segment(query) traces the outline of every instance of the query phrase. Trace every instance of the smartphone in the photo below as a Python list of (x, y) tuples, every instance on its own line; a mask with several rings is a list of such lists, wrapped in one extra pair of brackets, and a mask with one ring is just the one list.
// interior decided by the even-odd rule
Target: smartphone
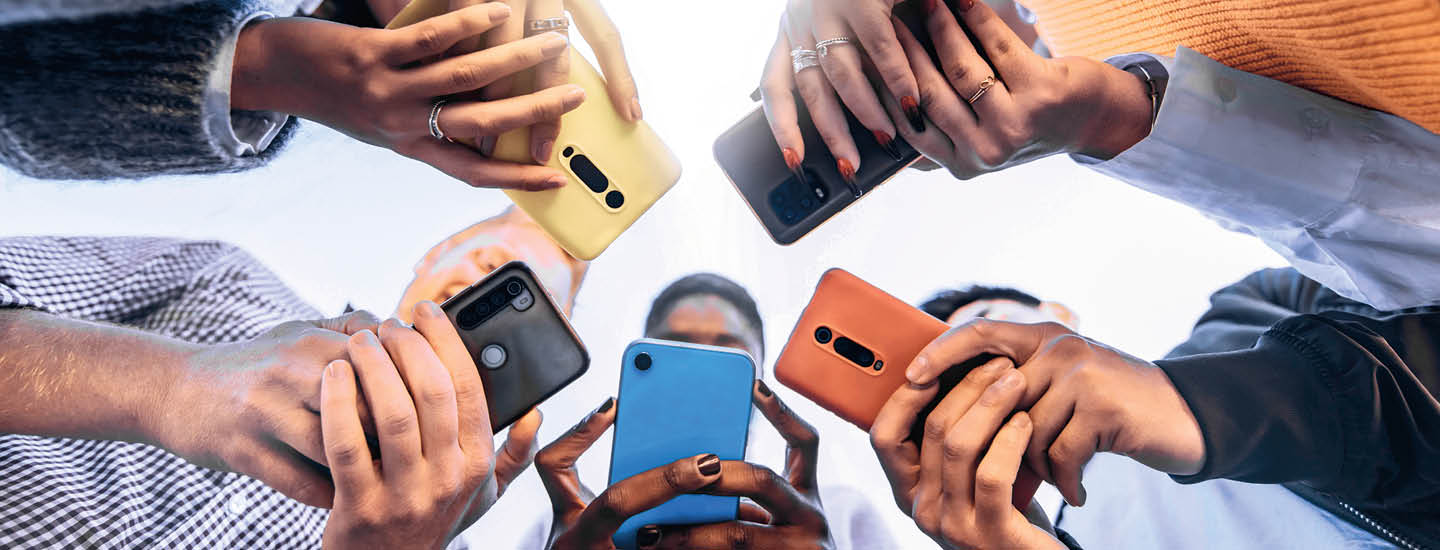
[(514, 261), (503, 265), (484, 278), (447, 300), (440, 306), (455, 327), (478, 368), (484, 386), (492, 429), (497, 433), (512, 424), (529, 411), (587, 372), (590, 360), (588, 352), (559, 308), (530, 268), (524, 262)]
[[(559, 189), (535, 192), (505, 190), (510, 199), (527, 214), (562, 248), (578, 259), (591, 260), (597, 257), (680, 180), (680, 161), (646, 122), (626, 122), (613, 107), (602, 75), (577, 51), (570, 47), (570, 82), (582, 86), (587, 96), (581, 106), (562, 116), (560, 133), (546, 164), (564, 173), (569, 181)], [(492, 155), (495, 159), (532, 164), (529, 128), (524, 128), (499, 135)], [(448, 0), (414, 0), (389, 23), (392, 29), (448, 12)], [(529, 71), (515, 74), (516, 90), (531, 90), (534, 75)]]
[[(869, 431), (879, 411), (894, 392), (907, 382), (905, 370), (919, 352), (950, 328), (947, 324), (869, 284), (847, 271), (834, 268), (825, 272), (775, 364), (775, 377), (783, 384), (865, 431)], [(982, 355), (951, 367), (939, 378), (940, 390), (935, 400), (922, 410), (913, 426), (909, 437), (919, 445), (923, 440), (923, 421), (945, 395), (971, 371), (994, 357)], [(1038, 489), (1039, 479), (1023, 465), (1012, 494), (1017, 507), (1023, 510)]]
[[(749, 354), (734, 349), (641, 338), (628, 346), (623, 356), (609, 478), (611, 484), (679, 459), (713, 452), (723, 460), (744, 460), (751, 410), (751, 393), (756, 373), (755, 363)], [(634, 549), (637, 529), (646, 525), (703, 524), (736, 520), (738, 512), (739, 497), (686, 494), (625, 520), (612, 540), (619, 549)]]

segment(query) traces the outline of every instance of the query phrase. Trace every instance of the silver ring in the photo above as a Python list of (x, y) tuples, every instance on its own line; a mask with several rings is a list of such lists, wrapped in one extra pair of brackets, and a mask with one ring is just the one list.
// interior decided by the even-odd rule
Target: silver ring
[(797, 74), (806, 69), (819, 66), (819, 58), (815, 50), (803, 49), (794, 49), (791, 53), (793, 71)]
[(816, 50), (820, 58), (828, 57), (828, 51), (830, 46), (845, 44), (851, 44), (855, 42), (855, 39), (848, 37), (839, 37), (820, 41), (816, 45)]
[(568, 19), (564, 16), (560, 17), (545, 18), (526, 21), (526, 36), (529, 36), (554, 31), (567, 31), (570, 25)]
[(448, 101), (443, 99), (434, 103), (428, 121), (429, 130), (431, 135), (436, 139), (450, 141), (439, 127), (438, 120), (442, 108)]

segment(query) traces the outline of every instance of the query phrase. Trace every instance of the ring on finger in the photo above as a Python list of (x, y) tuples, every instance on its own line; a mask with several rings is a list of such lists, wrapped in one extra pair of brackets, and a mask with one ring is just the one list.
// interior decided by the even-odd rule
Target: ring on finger
[(846, 44), (853, 44), (856, 39), (849, 37), (838, 37), (820, 41), (816, 45), (816, 50), (821, 58), (827, 57), (831, 46)]
[(798, 74), (803, 70), (819, 66), (819, 56), (815, 50), (798, 48), (791, 51), (791, 55), (793, 72)]
[(525, 36), (531, 36), (553, 31), (567, 31), (570, 25), (568, 18), (563, 17), (557, 17), (545, 18), (530, 20), (526, 22)]
[(428, 126), (430, 134), (437, 140), (443, 140), (453, 142), (453, 139), (447, 137), (441, 129), (438, 122), (441, 111), (447, 100), (442, 99), (435, 102), (432, 107), (428, 120)]
[(992, 75), (986, 77), (979, 83), (978, 88), (968, 100), (968, 103), (973, 104), (979, 99), (992, 87), (997, 83), (997, 79)]

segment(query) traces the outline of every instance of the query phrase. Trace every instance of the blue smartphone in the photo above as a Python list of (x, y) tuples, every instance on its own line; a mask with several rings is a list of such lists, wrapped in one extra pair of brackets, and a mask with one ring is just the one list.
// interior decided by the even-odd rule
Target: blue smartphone
[[(754, 361), (747, 353), (728, 348), (646, 339), (631, 342), (623, 356), (609, 480), (611, 484), (686, 457), (712, 452), (724, 460), (744, 460), (752, 405), (751, 392), (756, 373)], [(646, 525), (701, 524), (736, 520), (738, 511), (739, 497), (685, 494), (626, 520), (612, 539), (619, 549), (635, 549), (637, 530)]]

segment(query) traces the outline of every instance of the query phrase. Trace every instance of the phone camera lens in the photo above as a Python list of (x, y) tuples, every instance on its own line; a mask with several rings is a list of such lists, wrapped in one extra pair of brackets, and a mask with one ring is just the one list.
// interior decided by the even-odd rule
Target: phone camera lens
[(567, 147), (562, 151), (562, 155), (567, 158), (571, 157), (574, 153), (574, 147)]
[(637, 369), (642, 371), (647, 370), (652, 366), (652, 359), (650, 355), (642, 352), (637, 355), (634, 360), (634, 364)]
[(506, 286), (506, 291), (512, 296), (517, 296), (521, 294), (524, 289), (524, 285), (518, 281), (510, 281)]
[(481, 302), (476, 304), (476, 305), (472, 311), (479, 316), (485, 316), (489, 314), (491, 310), (490, 305)]
[(612, 190), (605, 195), (605, 201), (606, 205), (613, 209), (618, 209), (624, 205), (625, 200), (623, 195), (621, 192)]
[(885, 363), (882, 361), (878, 360), (874, 362), (873, 369), (877, 371), (883, 370), (882, 369)]
[(505, 302), (505, 296), (499, 293), (489, 295), (489, 299), (490, 305), (497, 307), (502, 306)]
[(465, 309), (457, 316), (457, 320), (461, 327), (462, 328), (466, 328), (471, 327), (478, 323), (479, 320), (477, 314), (471, 309)]
[(833, 336), (831, 330), (827, 327), (822, 326), (816, 329), (814, 336), (817, 341), (822, 344), (826, 344), (830, 342)]

